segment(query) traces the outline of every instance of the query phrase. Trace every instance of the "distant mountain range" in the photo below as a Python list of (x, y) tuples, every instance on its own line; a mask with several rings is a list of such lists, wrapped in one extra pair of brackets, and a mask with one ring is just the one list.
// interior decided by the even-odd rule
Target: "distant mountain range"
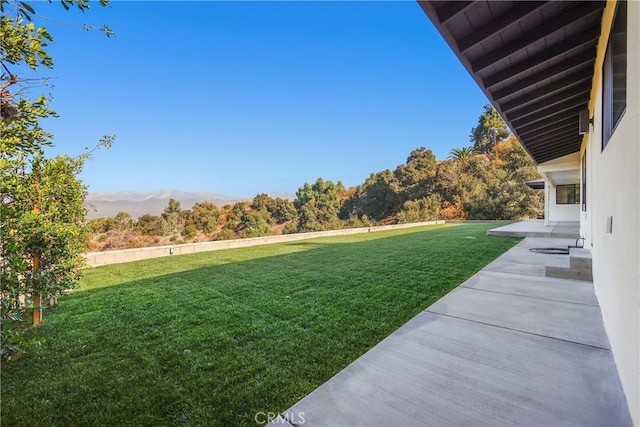
[[(195, 203), (204, 202), (211, 202), (220, 207), (249, 199), (210, 192), (190, 192), (174, 190), (158, 190), (147, 192), (128, 191), (114, 192), (102, 192), (90, 193), (85, 200), (89, 211), (87, 215), (88, 219), (103, 217), (112, 217), (121, 212), (129, 213), (134, 219), (146, 214), (157, 215), (161, 214), (171, 198), (180, 202), (182, 209), (190, 209)], [(272, 197), (279, 197), (289, 199), (295, 198), (295, 194), (281, 193), (267, 193)]]

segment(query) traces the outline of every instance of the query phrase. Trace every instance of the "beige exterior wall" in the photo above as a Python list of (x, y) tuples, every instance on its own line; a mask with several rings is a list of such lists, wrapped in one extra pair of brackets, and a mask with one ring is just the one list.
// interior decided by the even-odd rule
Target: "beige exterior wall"
[(538, 165), (538, 171), (545, 180), (545, 225), (557, 221), (580, 221), (581, 204), (556, 204), (556, 185), (578, 184), (580, 177), (580, 158), (579, 153), (574, 153)]
[(579, 221), (580, 215), (580, 204), (556, 204), (556, 185), (549, 185), (547, 181), (544, 186), (549, 189), (549, 202), (548, 217), (549, 221)]
[[(598, 58), (595, 65), (594, 86), (591, 97), (590, 112), (594, 119), (594, 124), (584, 141), (582, 151), (587, 150), (587, 211), (581, 214), (581, 232), (587, 239), (587, 244), (592, 245), (594, 286), (602, 311), (605, 325), (634, 425), (640, 425), (640, 158), (640, 1), (628, 1), (627, 103), (626, 111), (604, 151), (602, 147), (602, 64), (616, 2), (607, 3), (603, 20), (603, 33), (598, 46)], [(608, 217), (614, 218), (611, 232), (607, 231)]]
[[(580, 236), (584, 238), (585, 247), (592, 247), (593, 245), (591, 221), (591, 203), (593, 199), (593, 187), (592, 185), (594, 177), (593, 172), (593, 159), (595, 150), (591, 149), (591, 146), (587, 151), (586, 149), (589, 144), (584, 141), (581, 152), (581, 156), (586, 154), (586, 168), (587, 166), (586, 176), (587, 184), (586, 188), (587, 210), (580, 210)], [(581, 175), (580, 183), (582, 190), (583, 178)], [(585, 141), (589, 141), (589, 138), (585, 136)], [(581, 192), (581, 197), (585, 197), (584, 196)], [(589, 112), (593, 115), (593, 111)], [(595, 131), (592, 126), (592, 131)]]

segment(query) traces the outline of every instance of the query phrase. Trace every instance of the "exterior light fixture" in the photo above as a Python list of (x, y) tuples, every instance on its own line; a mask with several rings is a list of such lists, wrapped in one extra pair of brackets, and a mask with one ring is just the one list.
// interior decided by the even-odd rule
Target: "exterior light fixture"
[(581, 110), (579, 114), (579, 135), (583, 135), (589, 133), (589, 125), (594, 123), (593, 122), (593, 118), (589, 118), (589, 111), (587, 110)]

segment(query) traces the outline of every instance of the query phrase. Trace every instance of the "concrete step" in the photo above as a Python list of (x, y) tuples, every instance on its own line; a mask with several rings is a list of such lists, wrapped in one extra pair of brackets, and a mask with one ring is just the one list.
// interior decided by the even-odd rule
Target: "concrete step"
[(547, 257), (545, 268), (545, 276), (550, 277), (589, 281), (593, 281), (592, 270), (592, 265), (591, 250), (582, 248), (571, 248), (569, 256), (555, 255), (551, 255)]
[(546, 260), (545, 267), (545, 277), (566, 278), (573, 278), (570, 277), (572, 273), (570, 267), (570, 263), (569, 256), (559, 255), (549, 255)]
[(592, 268), (592, 257), (590, 249), (580, 248), (571, 248), (569, 256), (570, 258), (570, 265), (572, 269), (578, 269), (587, 271), (591, 274)]

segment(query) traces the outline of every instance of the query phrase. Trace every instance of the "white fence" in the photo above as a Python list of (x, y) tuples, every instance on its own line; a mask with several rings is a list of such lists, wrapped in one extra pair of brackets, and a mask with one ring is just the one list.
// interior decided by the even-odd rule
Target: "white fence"
[(118, 250), (85, 253), (88, 265), (93, 267), (102, 265), (122, 263), (167, 256), (190, 254), (194, 253), (271, 244), (296, 241), (328, 236), (337, 236), (415, 227), (445, 223), (445, 220), (436, 221), (358, 228), (325, 231), (269, 236), (241, 239), (181, 244)]

